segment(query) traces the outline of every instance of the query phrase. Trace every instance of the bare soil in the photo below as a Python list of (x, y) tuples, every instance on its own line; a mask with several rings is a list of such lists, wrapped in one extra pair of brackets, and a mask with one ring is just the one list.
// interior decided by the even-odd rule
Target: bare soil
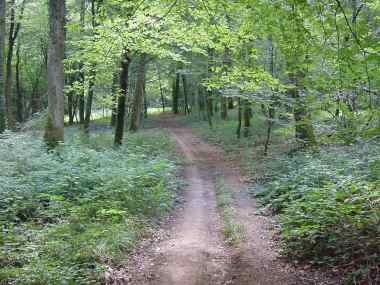
[[(220, 149), (204, 142), (194, 134), (191, 129), (177, 124), (171, 115), (160, 116), (158, 123), (159, 127), (168, 129), (177, 143), (179, 152), (184, 156), (184, 178), (187, 184), (184, 194), (184, 203), (167, 224), (157, 235), (155, 239), (145, 242), (131, 259), (128, 268), (117, 269), (110, 269), (108, 273), (108, 284), (189, 285), (228, 284), (251, 285), (338, 284), (329, 282), (320, 274), (313, 274), (307, 271), (297, 270), (280, 257), (277, 244), (273, 241), (274, 231), (273, 225), (270, 219), (257, 214), (257, 209), (243, 181), (239, 168), (233, 163), (224, 161), (225, 155)], [(226, 188), (234, 192), (234, 205), (236, 222), (242, 225), (246, 233), (245, 238), (238, 246), (230, 247), (225, 244), (223, 236), (223, 225), (216, 204), (216, 182), (217, 178), (223, 178)]]

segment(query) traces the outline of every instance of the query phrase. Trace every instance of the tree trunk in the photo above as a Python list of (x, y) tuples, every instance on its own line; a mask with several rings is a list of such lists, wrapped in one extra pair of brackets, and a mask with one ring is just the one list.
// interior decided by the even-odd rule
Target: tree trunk
[[(271, 101), (268, 108), (267, 121), (267, 134), (264, 149), (264, 155), (267, 156), (271, 137), (272, 128), (274, 124), (275, 114), (275, 97), (272, 89), (272, 92)], [(271, 34), (268, 38), (269, 45), (270, 45), (269, 49), (270, 57), (270, 73), (274, 79), (275, 73), (274, 50), (273, 40)]]
[[(70, 90), (67, 95), (68, 103), (68, 111), (69, 121), (69, 125), (73, 125), (74, 123), (75, 114), (76, 110), (75, 93), (74, 91)], [(69, 75), (67, 81), (68, 79), (68, 85), (72, 85), (75, 81), (75, 74), (71, 75)]]
[(295, 129), (296, 139), (302, 144), (306, 146), (308, 145), (312, 145), (316, 144), (316, 139), (314, 134), (314, 130), (312, 125), (310, 113), (308, 112), (305, 101), (300, 92), (299, 87), (296, 87), (289, 90), (291, 95), (294, 100), (294, 107), (293, 111), (295, 122)]
[(125, 106), (126, 100), (128, 93), (128, 83), (129, 71), (130, 59), (128, 55), (127, 51), (124, 51), (121, 61), (120, 85), (121, 93), (118, 98), (117, 113), (114, 144), (118, 146), (122, 145), (124, 131), (125, 115)]
[(159, 82), (160, 93), (161, 99), (162, 111), (165, 112), (165, 104), (164, 91), (162, 85), (161, 74), (160, 69), (158, 65), (159, 64), (156, 64), (157, 74)]
[(187, 86), (186, 75), (184, 74), (182, 74), (183, 89), (184, 93), (184, 111), (185, 115), (186, 115), (190, 114), (190, 111), (188, 103), (188, 90)]
[(6, 1), (4, 0), (0, 0), (0, 133), (3, 133), (5, 129), (6, 125), (5, 121), (6, 119), (4, 100), (4, 62), (5, 40), (5, 19)]
[(213, 100), (214, 110), (215, 114), (217, 114), (219, 110), (218, 101), (219, 100)]
[(63, 64), (64, 56), (64, 47), (65, 43), (64, 38), (65, 30), (64, 32), (65, 22), (65, 0), (49, 0), (48, 4), (49, 10), (49, 36), (48, 59), (48, 115), (44, 138), (49, 147), (55, 147), (59, 141), (64, 141), (64, 68)]
[(198, 87), (198, 106), (199, 116), (202, 120), (206, 121), (207, 120), (207, 116), (206, 105), (207, 105), (204, 92), (204, 88), (200, 85)]
[(238, 101), (238, 121), (237, 134), (237, 138), (240, 139), (241, 137), (242, 120), (242, 108), (241, 99), (239, 96)]
[(68, 109), (69, 121), (69, 125), (73, 125), (74, 123), (74, 95), (72, 91), (70, 91), (68, 95), (67, 93), (68, 101)]
[(225, 96), (221, 95), (221, 119), (223, 120), (227, 120), (228, 118), (228, 113), (227, 98)]
[[(89, 82), (87, 98), (86, 102), (85, 109), (84, 128), (85, 132), (88, 132), (91, 119), (92, 106), (93, 102), (94, 92), (94, 85), (96, 73), (92, 68), (89, 78)], [(94, 66), (91, 67), (94, 68)]]
[(173, 84), (173, 112), (174, 114), (178, 114), (179, 112), (179, 97), (180, 79), (180, 75), (177, 71), (176, 74), (176, 78)]
[[(85, 114), (84, 127), (85, 132), (88, 132), (91, 119), (92, 105), (93, 104), (94, 90), (96, 75), (95, 64), (91, 64), (90, 73), (88, 80), (89, 80), (88, 92), (85, 111), (86, 110)], [(96, 17), (96, 13), (95, 0), (92, 0), (91, 3), (92, 29), (93, 28), (94, 32), (97, 26)], [(97, 9), (98, 7), (99, 9), (99, 3), (98, 5)], [(96, 33), (95, 31), (94, 34)]]
[[(79, 104), (78, 108), (79, 116), (79, 122), (81, 125), (85, 124), (85, 96), (84, 98), (85, 92), (84, 90), (85, 82), (84, 66), (83, 62), (80, 62), (79, 67), (79, 79), (81, 83), (82, 87), (81, 93), (79, 95)], [(86, 32), (85, 31), (85, 20), (86, 2), (85, 0), (81, 0), (80, 5), (80, 28), (82, 33)]]
[(79, 94), (79, 104), (78, 108), (79, 116), (79, 122), (80, 124), (84, 124), (85, 118), (85, 102), (84, 91), (84, 87), (85, 79), (84, 74), (82, 71), (80, 75), (81, 79), (82, 87), (81, 94)]
[(243, 117), (244, 121), (244, 137), (248, 137), (250, 132), (251, 121), (252, 111), (250, 104), (250, 103), (246, 98), (244, 101)]
[[(33, 84), (31, 96), (31, 113), (32, 115), (39, 112), (40, 108), (40, 103), (39, 90), (40, 76), (38, 76)], [(42, 65), (41, 67), (41, 74), (44, 67)]]
[[(228, 74), (228, 71), (232, 63), (231, 60), (230, 51), (226, 46), (224, 50), (223, 67), (223, 74), (226, 75)], [(221, 119), (223, 120), (227, 120), (228, 118), (228, 103), (227, 96), (226, 98), (223, 94), (219, 94), (221, 95), (220, 101), (221, 107)]]
[(234, 102), (233, 97), (228, 97), (228, 109), (234, 109)]
[(17, 110), (16, 114), (17, 120), (21, 124), (24, 120), (24, 100), (22, 92), (20, 76), (20, 43), (18, 43), (16, 53), (16, 91), (17, 97), (16, 106)]
[(213, 128), (212, 116), (213, 112), (213, 104), (212, 95), (212, 91), (207, 91), (206, 100), (206, 106), (207, 118), (209, 125), (210, 128)]
[(275, 108), (271, 105), (268, 109), (268, 119), (267, 123), (268, 125), (267, 130), (267, 134), (265, 144), (264, 153), (265, 157), (268, 153), (268, 150), (270, 142), (271, 137), (271, 133), (274, 122), (275, 112)]
[(115, 72), (113, 76), (112, 95), (112, 108), (111, 121), (111, 125), (113, 128), (116, 124), (117, 112), (117, 106), (118, 90), (117, 85), (118, 77), (118, 73)]
[(144, 53), (140, 55), (140, 60), (138, 68), (137, 80), (136, 85), (136, 89), (134, 93), (133, 103), (131, 116), (130, 131), (134, 132), (138, 131), (138, 130), (140, 126), (140, 122), (144, 100), (144, 85), (145, 79), (146, 53), (145, 55)]
[(144, 84), (143, 89), (144, 99), (143, 103), (144, 107), (144, 117), (145, 119), (148, 118), (148, 112), (149, 104), (146, 92), (146, 80), (145, 76), (146, 76), (144, 73)]
[[(212, 128), (213, 126), (212, 118), (213, 114), (213, 93), (211, 89), (210, 89), (208, 90), (207, 91), (206, 100), (206, 104), (207, 118), (209, 123), (209, 127)], [(207, 71), (207, 77), (210, 78), (213, 71), (213, 69), (214, 51), (213, 49), (209, 49), (208, 51), (208, 55), (207, 64), (208, 62)]]
[[(10, 129), (14, 129), (16, 122), (14, 116), (14, 112), (12, 104), (12, 93), (13, 73), (12, 66), (14, 46), (16, 42), (17, 36), (20, 29), (20, 22), (16, 23), (15, 0), (10, 0), (10, 20), (8, 42), (8, 49), (6, 63), (6, 69), (5, 92), (5, 100), (7, 116), (8, 126)], [(21, 7), (20, 17), (22, 18), (24, 7), (24, 0)]]

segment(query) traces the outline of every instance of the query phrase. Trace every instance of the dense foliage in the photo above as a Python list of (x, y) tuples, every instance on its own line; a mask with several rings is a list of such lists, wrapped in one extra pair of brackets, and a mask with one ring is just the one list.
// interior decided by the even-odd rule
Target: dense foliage
[[(351, 273), (351, 280), (371, 281), (378, 272), (379, 256), (379, 211), (380, 59), (380, 2), (371, 0), (140, 0), (47, 0), (0, 0), (0, 215), (3, 232), (1, 237), (0, 279), (29, 283), (52, 283), (60, 281), (93, 282), (101, 276), (89, 272), (102, 272), (102, 265), (122, 259), (121, 253), (130, 248), (144, 231), (146, 223), (169, 209), (173, 199), (173, 162), (167, 157), (170, 149), (167, 137), (155, 134), (132, 135), (123, 141), (125, 128), (137, 133), (149, 113), (149, 107), (169, 109), (176, 114), (195, 115), (191, 124), (205, 137), (238, 157), (251, 179), (264, 185), (257, 195), (280, 219), (285, 252), (294, 259), (335, 266), (339, 272)], [(103, 125), (95, 136), (90, 122), (101, 113), (109, 115), (106, 124), (115, 127), (114, 144), (120, 146), (125, 141), (127, 145), (116, 149), (111, 148), (111, 133)], [(37, 114), (44, 114), (41, 124), (45, 130), (44, 139), (51, 149), (47, 151), (39, 137), (28, 132), (28, 120)], [(76, 123), (80, 132), (71, 131)]]
[(127, 261), (127, 253), (147, 232), (150, 225), (172, 207), (176, 190), (175, 167), (171, 154), (172, 143), (165, 134), (152, 131), (129, 136), (126, 146), (118, 149), (112, 149), (111, 132), (95, 134), (89, 138), (83, 137), (77, 132), (71, 132), (69, 142), (48, 153), (38, 134), (27, 133), (15, 135), (3, 140), (0, 152), (1, 173), (0, 178), (0, 224), (2, 233), (0, 237), (0, 279), (2, 283), (33, 284), (86, 284), (97, 283), (104, 278), (105, 265), (120, 264)]
[(269, 204), (274, 211), (280, 214), (282, 226), (281, 230), (286, 254), (298, 260), (311, 260), (314, 264), (335, 266), (339, 269), (350, 274), (353, 280), (364, 278), (371, 285), (378, 276), (378, 265), (380, 261), (379, 243), (380, 229), (380, 147), (363, 143), (359, 145), (340, 148), (328, 147), (313, 153), (306, 152), (291, 156), (287, 155), (277, 158), (276, 163), (269, 163), (267, 174), (276, 178), (266, 185), (265, 190), (257, 195), (265, 204)]

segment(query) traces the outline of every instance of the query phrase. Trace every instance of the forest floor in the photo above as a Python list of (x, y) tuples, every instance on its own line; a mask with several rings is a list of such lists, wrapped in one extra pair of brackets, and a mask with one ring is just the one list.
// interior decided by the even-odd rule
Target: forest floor
[[(237, 162), (224, 160), (225, 154), (220, 148), (206, 143), (194, 134), (191, 128), (182, 125), (171, 115), (163, 114), (153, 123), (158, 127), (168, 129), (177, 143), (179, 152), (183, 158), (185, 188), (183, 192), (184, 201), (162, 229), (153, 239), (143, 242), (141, 246), (133, 255), (127, 268), (109, 270), (108, 274), (113, 276), (109, 279), (109, 284), (160, 284), (164, 285), (177, 284), (185, 285), (228, 284), (252, 285), (301, 284), (334, 284), (319, 273), (297, 269), (280, 256), (278, 246), (275, 240), (275, 227), (270, 218), (259, 215), (257, 207), (249, 194)], [(231, 229), (239, 232), (240, 238), (231, 243), (226, 240), (226, 221), (225, 216), (228, 211), (230, 225)], [(231, 199), (231, 203), (220, 203), (220, 191), (225, 191)]]

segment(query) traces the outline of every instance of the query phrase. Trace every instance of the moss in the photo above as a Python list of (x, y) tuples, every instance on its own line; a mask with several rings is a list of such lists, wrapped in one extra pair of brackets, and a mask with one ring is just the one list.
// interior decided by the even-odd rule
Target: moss
[(45, 142), (49, 148), (55, 148), (59, 143), (64, 141), (64, 129), (55, 127), (53, 123), (53, 118), (52, 120), (51, 114), (48, 114), (47, 119), (45, 130), (44, 139)]

